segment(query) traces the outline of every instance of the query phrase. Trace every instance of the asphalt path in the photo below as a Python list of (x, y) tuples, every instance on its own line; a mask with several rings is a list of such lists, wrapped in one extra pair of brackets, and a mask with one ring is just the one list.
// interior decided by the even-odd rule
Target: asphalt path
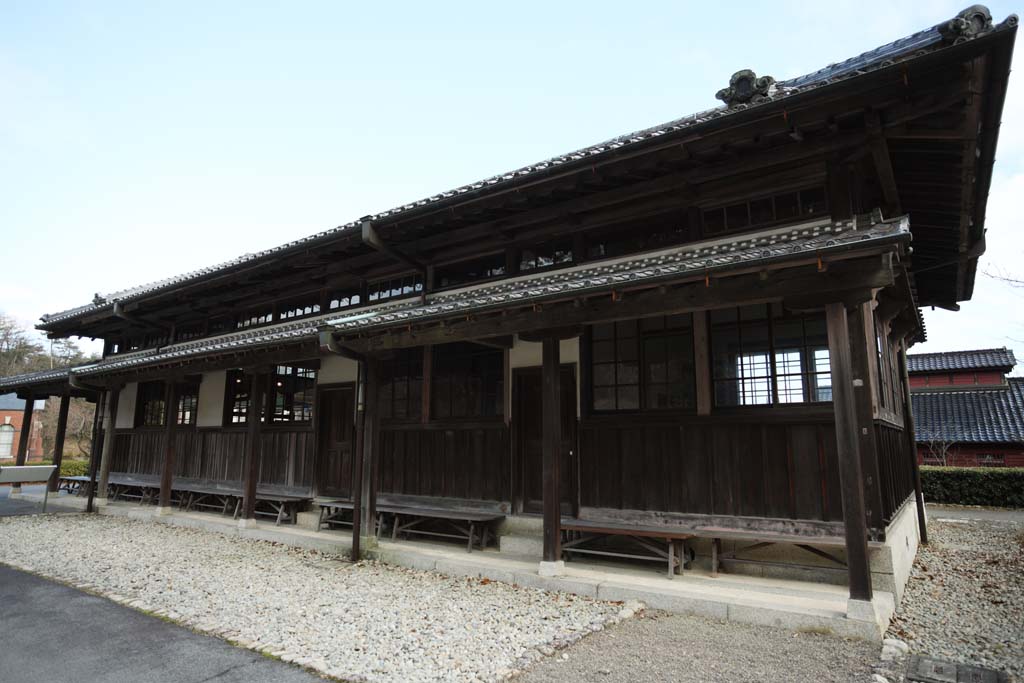
[(202, 635), (99, 597), (0, 564), (0, 681), (11, 683), (197, 683), (205, 682), (230, 683), (311, 683), (322, 679), (297, 667), (231, 645), (225, 641)]

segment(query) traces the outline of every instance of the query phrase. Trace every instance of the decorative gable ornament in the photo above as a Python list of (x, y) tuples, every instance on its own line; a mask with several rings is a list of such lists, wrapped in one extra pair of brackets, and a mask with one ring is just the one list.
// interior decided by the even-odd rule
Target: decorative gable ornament
[(983, 5), (972, 5), (958, 14), (952, 19), (938, 26), (938, 30), (946, 42), (955, 43), (971, 39), (990, 31), (993, 27), (993, 21), (989, 9)]
[(734, 73), (730, 79), (729, 87), (719, 90), (716, 94), (716, 98), (723, 101), (730, 108), (748, 104), (757, 104), (768, 99), (775, 83), (775, 79), (770, 76), (757, 77), (753, 70), (745, 69)]

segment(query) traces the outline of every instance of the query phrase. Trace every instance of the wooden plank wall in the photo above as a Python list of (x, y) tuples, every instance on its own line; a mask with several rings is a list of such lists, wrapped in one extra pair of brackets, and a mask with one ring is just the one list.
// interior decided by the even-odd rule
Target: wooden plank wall
[[(200, 479), (236, 483), (241, 481), (246, 435), (245, 431), (216, 429), (176, 430), (176, 448), (175, 477)], [(311, 430), (275, 430), (263, 431), (259, 483), (291, 486), (308, 489), (313, 486), (315, 457), (314, 434)], [(114, 456), (111, 472), (160, 475), (166, 436), (165, 430), (124, 430), (116, 433)]]
[(380, 493), (439, 497), (469, 500), (506, 501), (511, 500), (509, 428), (502, 422), (452, 425), (386, 425), (382, 427), (380, 437)]
[(835, 429), (830, 421), (792, 421), (734, 418), (727, 422), (695, 419), (667, 421), (640, 417), (588, 418), (580, 426), (580, 506), (612, 509), (834, 521), (842, 520)]

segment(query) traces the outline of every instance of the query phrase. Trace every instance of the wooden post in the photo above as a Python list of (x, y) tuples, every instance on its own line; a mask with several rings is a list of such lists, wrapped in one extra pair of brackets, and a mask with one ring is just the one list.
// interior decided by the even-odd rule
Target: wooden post
[(831, 374), (837, 438), (840, 485), (845, 529), (850, 596), (851, 600), (872, 601), (872, 588), (868, 554), (867, 535), (861, 465), (857, 408), (854, 390), (855, 383), (865, 384), (865, 377), (855, 377), (851, 368), (850, 339), (846, 307), (841, 303), (831, 303), (826, 306), (827, 329), (829, 342)]
[(432, 382), (433, 372), (432, 368), (433, 350), (433, 345), (425, 345), (423, 348), (421, 398), (421, 424), (427, 424), (430, 422), (432, 410)]
[(243, 466), (243, 498), (240, 524), (245, 525), (255, 518), (256, 495), (258, 482), (261, 447), (261, 419), (263, 411), (263, 396), (267, 377), (263, 374), (250, 374), (249, 402), (246, 421), (247, 427), (247, 439), (245, 456)]
[(94, 510), (95, 483), (97, 475), (99, 455), (102, 445), (96, 442), (101, 439), (100, 421), (102, 410), (102, 406), (107, 399), (106, 395), (102, 394), (97, 397), (95, 405), (90, 447), (89, 471), (88, 472), (89, 479), (87, 485), (88, 494), (86, 512), (91, 514)]
[[(25, 400), (25, 406), (23, 410), (23, 416), (15, 465), (22, 466), (26, 464), (29, 440), (31, 433), (32, 420), (34, 404), (34, 397), (30, 394)], [(19, 494), (21, 491), (21, 483), (13, 483), (11, 489), (11, 494)]]
[(119, 399), (122, 387), (115, 385), (108, 389), (106, 407), (103, 422), (103, 432), (102, 453), (99, 476), (96, 486), (96, 496), (105, 502), (108, 494), (109, 473), (111, 468), (114, 453), (116, 420), (119, 403)]
[(366, 538), (376, 537), (376, 506), (378, 438), (378, 403), (380, 376), (379, 360), (368, 357), (364, 363), (365, 369), (362, 447), (363, 446), (360, 500), (361, 509), (359, 534)]
[(713, 389), (711, 379), (711, 373), (708, 325), (708, 315), (707, 311), (702, 310), (692, 313), (693, 327), (693, 339), (696, 399), (697, 415), (710, 415), (713, 401)]
[(857, 432), (859, 443), (864, 492), (866, 521), (874, 528), (882, 528), (884, 524), (883, 516), (880, 472), (874, 427), (874, 394), (870, 377), (870, 370), (874, 362), (875, 348), (875, 337), (870, 302), (856, 306), (848, 317), (850, 358), (851, 366), (854, 376), (864, 380), (860, 385), (855, 385), (853, 390), (858, 422)]
[(62, 462), (70, 403), (70, 388), (66, 388), (61, 396), (55, 438), (53, 456), (53, 464), (57, 468), (48, 483), (49, 492), (57, 492), (59, 483), (60, 469)]
[(360, 553), (362, 501), (363, 443), (365, 408), (365, 378), (366, 374), (365, 361), (359, 361), (357, 367), (355, 431), (355, 438), (353, 448), (352, 484), (351, 491), (353, 502), (353, 532), (351, 554), (351, 561), (356, 562), (360, 560)]
[(160, 510), (168, 511), (170, 507), (176, 455), (176, 446), (175, 429), (177, 417), (177, 408), (176, 401), (177, 397), (176, 384), (173, 379), (167, 379), (165, 389), (165, 442), (163, 463), (161, 473), (159, 501), (158, 506)]
[[(25, 400), (25, 405), (23, 411), (23, 415), (16, 459), (16, 466), (25, 466), (27, 459), (28, 449), (31, 432), (34, 404), (34, 397), (30, 395)], [(16, 487), (20, 488), (20, 484), (17, 484)]]
[(560, 534), (561, 501), (560, 496), (561, 425), (561, 415), (559, 337), (549, 334), (542, 339), (542, 404), (543, 496), (543, 560), (547, 563), (555, 563), (561, 561)]
[(901, 341), (899, 357), (904, 393), (904, 431), (908, 442), (907, 446), (913, 475), (920, 541), (924, 545), (928, 545), (927, 525), (917, 452), (916, 437), (906, 354), (906, 339)]

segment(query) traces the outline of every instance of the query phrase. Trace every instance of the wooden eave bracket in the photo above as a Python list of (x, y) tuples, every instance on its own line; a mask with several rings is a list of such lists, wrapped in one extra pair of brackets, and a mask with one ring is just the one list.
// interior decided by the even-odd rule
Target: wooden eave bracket
[(380, 236), (371, 220), (363, 220), (361, 226), (361, 234), (363, 243), (380, 252), (385, 254), (418, 271), (423, 275), (424, 283), (426, 283), (427, 275), (427, 266), (419, 261), (409, 256), (397, 248), (386, 243)]

